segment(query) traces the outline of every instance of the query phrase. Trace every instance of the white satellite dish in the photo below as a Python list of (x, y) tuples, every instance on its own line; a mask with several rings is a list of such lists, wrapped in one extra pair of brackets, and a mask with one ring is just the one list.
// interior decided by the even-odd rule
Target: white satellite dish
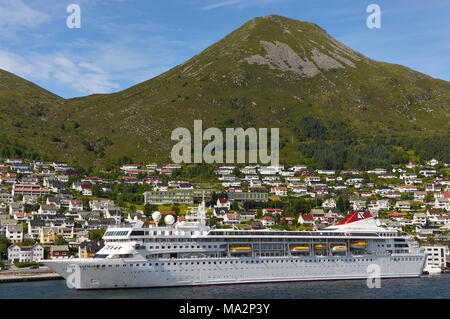
[(171, 215), (167, 215), (164, 220), (166, 224), (167, 225), (171, 225), (173, 224), (175, 220), (173, 216)]
[(153, 211), (152, 218), (156, 223), (158, 223), (161, 218), (161, 213), (159, 211), (155, 211), (154, 213)]

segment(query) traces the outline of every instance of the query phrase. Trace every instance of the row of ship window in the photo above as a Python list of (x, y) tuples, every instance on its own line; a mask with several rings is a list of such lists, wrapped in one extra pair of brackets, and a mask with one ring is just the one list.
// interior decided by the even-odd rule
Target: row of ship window
[[(373, 258), (367, 258), (355, 259), (349, 258), (347, 259), (335, 259), (337, 260), (329, 259), (314, 259), (298, 260), (300, 259), (292, 260), (265, 260), (257, 261), (259, 260), (243, 261), (218, 261), (210, 262), (212, 261), (204, 262), (182, 262), (154, 263), (149, 263), (148, 266), (154, 266), (187, 265), (225, 264), (246, 264), (253, 263), (257, 264), (270, 263), (296, 263), (301, 262), (309, 263), (332, 262), (343, 262), (366, 261), (373, 261)], [(138, 267), (142, 265), (138, 263), (136, 264), (123, 264), (122, 267), (133, 267)], [(100, 268), (100, 265), (82, 266), (80, 267), (84, 268)], [(410, 260), (418, 260), (421, 258), (403, 258)], [(143, 267), (147, 266), (147, 263), (142, 264)], [(106, 265), (101, 265), (102, 268), (106, 267)], [(116, 267), (121, 267), (117, 263)], [(112, 267), (114, 265), (108, 265), (108, 267)]]
[(422, 259), (419, 257), (395, 257), (394, 256), (393, 261), (419, 261)]
[[(167, 249), (184, 249), (182, 248), (189, 249), (189, 248), (192, 249), (198, 248), (196, 249), (203, 248), (201, 249), (212, 248), (216, 248), (219, 246), (217, 245), (211, 245), (205, 246), (207, 245), (202, 246), (196, 245), (198, 246), (167, 246)], [(159, 246), (161, 247), (155, 246), (148, 246), (148, 249), (154, 249), (152, 248), (159, 249), (166, 249), (166, 246)]]
[(129, 231), (110, 231), (105, 233), (105, 236), (123, 236), (127, 235)]

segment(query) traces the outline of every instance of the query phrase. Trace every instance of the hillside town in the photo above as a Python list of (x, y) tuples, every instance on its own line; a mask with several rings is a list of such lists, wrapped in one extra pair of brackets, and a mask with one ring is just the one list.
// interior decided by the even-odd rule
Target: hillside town
[(6, 159), (0, 163), (0, 268), (35, 267), (43, 259), (91, 257), (102, 247), (102, 236), (109, 226), (128, 225), (156, 227), (151, 215), (158, 210), (162, 216), (171, 215), (180, 222), (191, 207), (205, 199), (208, 209), (208, 224), (215, 228), (308, 230), (319, 231), (338, 222), (350, 211), (369, 211), (382, 227), (406, 233), (428, 251), (428, 265), (443, 270), (448, 267), (450, 238), (450, 189), (449, 164), (432, 159), (423, 163), (408, 163), (387, 168), (377, 168), (365, 171), (355, 169), (331, 170), (312, 169), (305, 165), (287, 166), (248, 166), (226, 165), (214, 167), (205, 165), (184, 165), (172, 164), (161, 166), (153, 163), (148, 165), (124, 164), (109, 172), (95, 171), (96, 175), (82, 173), (65, 162), (28, 161), (20, 159)]

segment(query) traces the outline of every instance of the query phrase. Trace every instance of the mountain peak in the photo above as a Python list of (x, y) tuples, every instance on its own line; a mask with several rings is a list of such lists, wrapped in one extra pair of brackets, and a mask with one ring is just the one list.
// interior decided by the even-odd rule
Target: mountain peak
[[(286, 76), (294, 76), (306, 78), (312, 78), (325, 72), (349, 68), (356, 69), (359, 62), (364, 60), (370, 64), (370, 60), (335, 39), (314, 23), (305, 22), (273, 14), (267, 16), (254, 18), (237, 29), (190, 60), (182, 64), (186, 75), (190, 75), (199, 79), (207, 73), (219, 73), (222, 68), (229, 65), (240, 66), (235, 72), (242, 74), (246, 69), (245, 64), (252, 65), (257, 68), (269, 69), (275, 72), (281, 72)], [(228, 67), (225, 72), (229, 73), (230, 69)]]

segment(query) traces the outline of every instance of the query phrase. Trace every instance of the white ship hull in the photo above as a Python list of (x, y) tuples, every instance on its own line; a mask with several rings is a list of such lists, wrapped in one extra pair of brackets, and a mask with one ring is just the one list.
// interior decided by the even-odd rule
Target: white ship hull
[[(69, 287), (79, 289), (100, 289), (189, 286), (302, 281), (325, 280), (363, 279), (414, 277), (422, 275), (427, 255), (422, 250), (412, 247), (406, 238), (397, 236), (396, 232), (377, 227), (370, 213), (357, 211), (347, 215), (340, 223), (319, 232), (260, 230), (262, 231), (212, 229), (205, 225), (206, 208), (203, 201), (196, 213), (186, 216), (186, 220), (167, 227), (141, 228), (114, 227), (107, 230), (104, 235), (105, 246), (97, 252), (94, 258), (46, 261), (42, 262), (64, 277)], [(155, 212), (153, 218), (158, 220), (158, 216)]]
[(426, 257), (424, 254), (406, 255), (376, 256), (371, 255), (354, 257), (345, 256), (341, 257), (280, 257), (199, 259), (155, 260), (145, 260), (77, 259), (61, 261), (44, 261), (46, 265), (67, 279), (69, 287), (79, 289), (101, 289), (186, 286), (258, 283), (326, 280), (366, 279), (375, 275), (368, 270), (369, 265), (379, 265), (379, 278), (388, 278), (417, 277), (422, 275)]
[(443, 271), (442, 270), (441, 268), (433, 267), (426, 267), (425, 269), (424, 267), (424, 272), (429, 274), (430, 275), (439, 274)]

